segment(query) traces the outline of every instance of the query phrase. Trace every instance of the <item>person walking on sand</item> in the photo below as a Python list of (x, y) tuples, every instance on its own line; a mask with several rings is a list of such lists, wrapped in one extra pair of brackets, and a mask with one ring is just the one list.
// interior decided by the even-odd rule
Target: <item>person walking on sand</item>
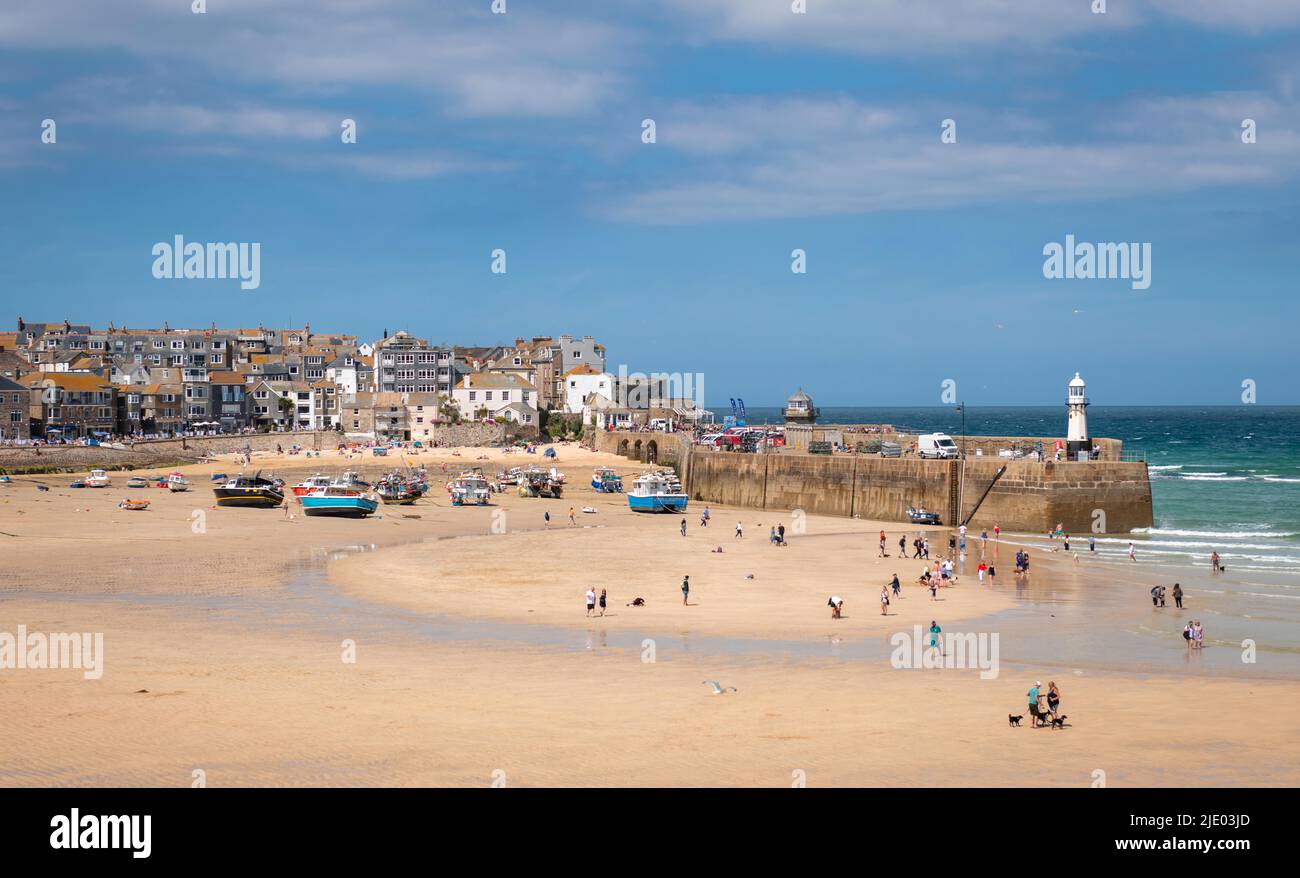
[(586, 614), (589, 618), (593, 613), (596, 601), (596, 594), (593, 588), (589, 587), (586, 593)]
[(931, 601), (934, 602), (937, 600), (937, 593), (939, 576), (930, 575), (927, 580), (931, 595)]
[(995, 543), (1000, 542), (1000, 525), (996, 524), (995, 523), (994, 532)]
[(702, 511), (701, 515), (700, 524), (701, 527), (707, 527), (708, 525), (710, 515), (709, 510), (707, 506), (705, 506)]
[(941, 629), (933, 619), (929, 628), (930, 638), (930, 648), (939, 650), (941, 656), (943, 652), (939, 642), (939, 638), (941, 633)]
[(1058, 716), (1060, 697), (1060, 693), (1054, 681), (1049, 681), (1047, 696), (1047, 705), (1049, 713), (1054, 717)]
[(1131, 540), (1128, 545), (1128, 557), (1130, 561), (1136, 562), (1135, 553), (1135, 545)]
[(1176, 608), (1181, 609), (1183, 608), (1183, 596), (1184, 594), (1179, 583), (1175, 583), (1172, 592), (1175, 602)]
[(901, 584), (897, 573), (895, 573), (890, 584), (892, 589), (893, 595), (897, 597), (901, 597)]
[(1036, 681), (1034, 685), (1029, 689), (1027, 694), (1030, 714), (1040, 712), (1041, 707), (1040, 702), (1040, 689), (1042, 685), (1040, 681)]
[(1199, 620), (1193, 621), (1193, 638), (1194, 648), (1198, 650), (1203, 649), (1203, 641), (1204, 633), (1202, 624)]
[(778, 525), (778, 545), (784, 546), (785, 544), (784, 536), (785, 532), (785, 528), (784, 524), (780, 524), (782, 525)]
[(981, 561), (977, 568), (978, 581), (982, 584), (984, 581), (988, 565), (985, 562)]
[(688, 601), (690, 586), (689, 581), (689, 577), (688, 575), (684, 577), (681, 587), (683, 598), (683, 606), (688, 605)]
[(770, 545), (776, 545), (776, 531), (775, 526), (770, 527), (769, 540)]
[(680, 523), (680, 532), (682, 537), (687, 537), (687, 523), (685, 518), (683, 517)]
[(742, 523), (739, 521), (737, 521), (735, 531), (735, 538), (743, 538), (743, 532)]
[(886, 542), (886, 533), (882, 530), (879, 536), (879, 557), (887, 557), (885, 550)]
[(571, 526), (576, 526), (576, 522), (575, 511), (571, 505), (568, 515)]
[(604, 617), (607, 605), (607, 589), (602, 588), (599, 598), (599, 608), (600, 610), (599, 615)]
[(899, 543), (899, 558), (907, 558), (906, 549), (906, 536), (904, 535), (900, 536)]
[(983, 529), (981, 533), (981, 551), (982, 555), (987, 548), (988, 537), (988, 533), (987, 529)]
[(1096, 542), (1094, 535), (1090, 535), (1088, 540), (1089, 548), (1089, 552), (1095, 552), (1095, 548)]
[(1188, 653), (1190, 654), (1190, 652), (1193, 647), (1193, 634), (1192, 623), (1189, 621), (1185, 626), (1183, 630), (1182, 635), (1186, 643)]
[(880, 594), (880, 598), (881, 612), (882, 616), (888, 615), (888, 607), (890, 603), (890, 599), (888, 586), (882, 586), (882, 590)]
[(544, 524), (546, 528), (549, 528), (550, 521), (550, 517), (549, 510), (545, 510), (544, 513)]
[(994, 585), (995, 571), (995, 567), (990, 564), (987, 570), (987, 574), (990, 586)]
[(1220, 557), (1217, 551), (1213, 551), (1211, 557), (1212, 573), (1216, 574), (1220, 572), (1221, 568)]

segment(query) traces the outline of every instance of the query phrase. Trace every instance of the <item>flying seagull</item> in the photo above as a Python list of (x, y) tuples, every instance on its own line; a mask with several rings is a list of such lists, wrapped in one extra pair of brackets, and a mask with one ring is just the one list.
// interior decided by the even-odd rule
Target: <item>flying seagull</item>
[(703, 684), (709, 685), (712, 689), (712, 694), (719, 695), (729, 691), (734, 692), (739, 691), (734, 687), (722, 687), (717, 681), (709, 680), (707, 681), (702, 681)]

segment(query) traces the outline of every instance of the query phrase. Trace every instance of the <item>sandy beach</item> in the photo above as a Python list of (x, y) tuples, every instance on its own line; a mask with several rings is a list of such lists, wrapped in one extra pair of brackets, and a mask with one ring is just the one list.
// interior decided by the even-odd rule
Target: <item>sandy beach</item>
[[(935, 600), (915, 581), (922, 562), (877, 557), (882, 526), (894, 555), (901, 525), (713, 507), (707, 529), (693, 501), (683, 538), (678, 517), (634, 514), (619, 495), (597, 495), (588, 486), (593, 466), (609, 464), (629, 477), (641, 466), (564, 444), (557, 449), (569, 486), (559, 501), (497, 494), (488, 508), (452, 508), (440, 483), (467, 465), (489, 472), (539, 458), (475, 448), (410, 456), (430, 467), (433, 492), (413, 507), (383, 507), (368, 521), (305, 518), (300, 511), (215, 508), (208, 476), (240, 469), (229, 458), (187, 468), (194, 491), (126, 490), (123, 472), (107, 490), (68, 489), (69, 476), (20, 476), (0, 489), (0, 631), (102, 632), (104, 674), (90, 681), (78, 669), (0, 669), (6, 751), (0, 762), (1, 784), (190, 786), (199, 770), (208, 785), (707, 786), (885, 786), (1293, 785), (1300, 781), (1300, 755), (1294, 746), (1297, 643), (1261, 637), (1257, 663), (1242, 662), (1238, 633), (1250, 615), (1184, 579), (1195, 614), (1211, 621), (1207, 650), (1189, 656), (1177, 634), (1188, 615), (1154, 611), (1144, 593), (1164, 573), (1142, 565), (1131, 571), (1035, 549), (1032, 576), (1018, 582), (1011, 574), (1015, 535), (996, 547), (997, 584), (978, 584), (979, 539), (970, 539), (964, 574)], [(999, 637), (997, 668), (896, 668), (896, 642), (934, 619), (947, 632)], [(327, 454), (318, 459), (259, 455), (251, 465), (287, 478), (353, 468), (372, 478), (399, 461)], [(1065, 728), (1008, 727), (1035, 679), (1060, 685)], [(583, 600), (588, 586), (609, 591), (607, 615), (588, 619)], [(904, 594), (880, 615), (879, 589), (897, 571)], [(117, 509), (125, 495), (152, 501), (145, 513)], [(789, 546), (769, 546), (768, 528), (784, 523)], [(845, 598), (844, 619), (833, 620), (826, 602), (831, 594)], [(935, 557), (947, 550), (946, 530), (929, 535)], [(691, 578), (690, 604), (681, 605), (682, 576)], [(713, 696), (706, 679), (737, 690)]]

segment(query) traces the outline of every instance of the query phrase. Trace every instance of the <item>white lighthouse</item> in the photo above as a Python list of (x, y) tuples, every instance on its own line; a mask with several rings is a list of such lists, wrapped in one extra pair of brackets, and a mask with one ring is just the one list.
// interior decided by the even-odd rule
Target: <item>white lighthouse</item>
[(1087, 426), (1086, 409), (1089, 404), (1086, 394), (1086, 384), (1077, 371), (1074, 377), (1069, 383), (1067, 400), (1068, 418), (1066, 451), (1071, 458), (1079, 451), (1091, 451), (1091, 444)]

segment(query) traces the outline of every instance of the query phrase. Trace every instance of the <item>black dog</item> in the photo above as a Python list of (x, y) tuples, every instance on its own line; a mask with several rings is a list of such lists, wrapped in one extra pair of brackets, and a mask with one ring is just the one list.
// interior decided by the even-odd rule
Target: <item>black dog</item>
[(1051, 719), (1051, 725), (1054, 730), (1063, 728), (1067, 715), (1063, 715)]
[(1009, 715), (1009, 725), (1012, 727), (1019, 727), (1019, 722), (1023, 719), (1023, 715)]
[(638, 597), (626, 605), (630, 607), (637, 606), (644, 606), (646, 603), (644, 599), (640, 597)]

